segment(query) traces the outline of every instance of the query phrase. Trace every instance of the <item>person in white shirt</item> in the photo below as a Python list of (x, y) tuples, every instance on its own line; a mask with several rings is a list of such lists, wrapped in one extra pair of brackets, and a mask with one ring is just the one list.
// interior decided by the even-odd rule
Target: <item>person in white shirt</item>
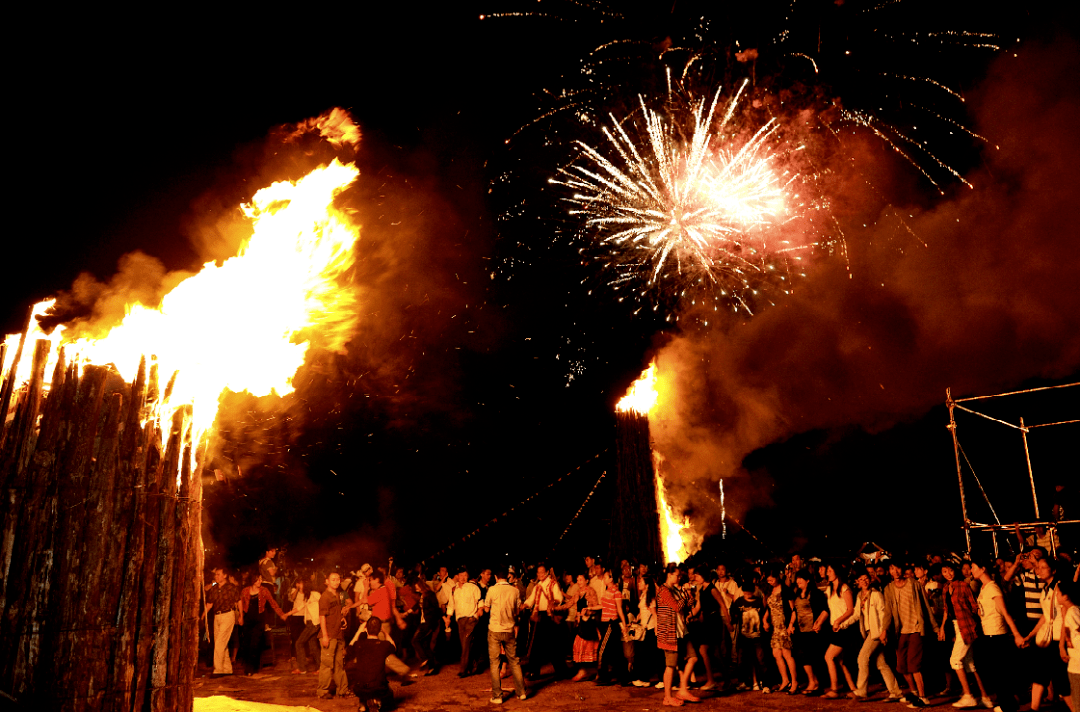
[(524, 604), (524, 608), (531, 610), (531, 622), (528, 649), (528, 669), (530, 677), (537, 676), (543, 663), (551, 661), (556, 677), (561, 678), (566, 675), (566, 665), (563, 652), (557, 644), (558, 631), (550, 615), (563, 600), (563, 594), (558, 584), (550, 574), (546, 566), (542, 564), (537, 566), (537, 579)]
[(858, 622), (863, 641), (858, 657), (857, 685), (851, 696), (858, 700), (866, 700), (868, 696), (868, 684), (870, 672), (870, 663), (874, 660), (889, 693), (889, 701), (898, 700), (902, 694), (894, 673), (886, 660), (884, 647), (880, 640), (885, 605), (882, 593), (873, 587), (868, 573), (861, 572), (855, 582), (859, 590), (857, 605), (859, 611)]
[(505, 653), (514, 683), (514, 690), (518, 700), (525, 700), (527, 695), (522, 671), (516, 651), (517, 631), (516, 614), (520, 604), (520, 599), (518, 589), (507, 582), (507, 571), (501, 567), (493, 572), (497, 582), (488, 589), (484, 607), (489, 617), (487, 637), (492, 692), (490, 703), (501, 704), (503, 700), (501, 687), (500, 664), (500, 655)]
[(1001, 589), (991, 577), (989, 565), (975, 558), (971, 565), (972, 574), (982, 583), (976, 602), (983, 633), (975, 642), (974, 649), (975, 665), (985, 686), (1002, 712), (1013, 712), (1017, 709), (1016, 698), (1018, 691), (1016, 650), (1024, 645), (1024, 640), (1006, 606)]
[(448, 601), (445, 622), (449, 627), (450, 617), (456, 617), (461, 647), (461, 669), (457, 676), (462, 678), (475, 674), (470, 665), (474, 634), (478, 616), (483, 611), (480, 605), (481, 595), (479, 587), (468, 579), (468, 571), (463, 568), (455, 578), (455, 585)]
[[(306, 655), (310, 655), (317, 665), (321, 656), (319, 645), (320, 628), (319, 615), (319, 601), (322, 594), (316, 590), (308, 594), (302, 608), (295, 606), (291, 615), (298, 616), (302, 615), (305, 626), (295, 644), (296, 667), (292, 674), (304, 674), (308, 673)], [(318, 667), (311, 672), (318, 672)]]

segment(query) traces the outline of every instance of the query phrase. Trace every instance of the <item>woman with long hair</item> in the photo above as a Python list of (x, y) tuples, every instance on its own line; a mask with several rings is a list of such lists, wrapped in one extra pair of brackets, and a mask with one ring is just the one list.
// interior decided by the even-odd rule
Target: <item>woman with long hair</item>
[(791, 635), (788, 631), (788, 622), (793, 611), (792, 593), (783, 583), (778, 572), (770, 571), (765, 575), (765, 602), (769, 611), (764, 625), (767, 631), (771, 630), (770, 647), (781, 678), (781, 685), (774, 691), (795, 694), (797, 689), (797, 677), (796, 666), (792, 651)]
[(262, 654), (265, 644), (265, 627), (273, 622), (271, 610), (284, 621), (288, 616), (283, 612), (274, 599), (268, 588), (264, 586), (260, 573), (256, 570), (248, 574), (250, 585), (243, 589), (240, 594), (241, 616), (241, 646), (240, 655), (246, 666), (246, 674), (251, 675), (260, 672)]
[(826, 578), (829, 584), (827, 597), (829, 609), (829, 622), (832, 633), (825, 655), (825, 660), (830, 678), (830, 689), (824, 694), (825, 698), (833, 699), (840, 697), (837, 665), (838, 661), (850, 691), (855, 691), (856, 685), (850, 669), (861, 643), (858, 637), (858, 630), (852, 590), (845, 581), (847, 572), (845, 568), (837, 564), (826, 566)]
[(1007, 608), (1001, 589), (992, 577), (992, 567), (982, 559), (974, 559), (971, 564), (971, 573), (982, 584), (976, 600), (983, 633), (975, 642), (974, 659), (977, 669), (981, 670), (981, 676), (998, 709), (1004, 712), (1014, 712), (1017, 708), (1017, 649), (1023, 647), (1024, 640)]
[(693, 586), (694, 603), (688, 623), (688, 635), (698, 651), (706, 673), (706, 682), (699, 688), (704, 691), (714, 690), (716, 686), (710, 654), (718, 641), (718, 630), (722, 630), (723, 624), (721, 614), (721, 595), (715, 586), (716, 573), (704, 566), (696, 566), (690, 569), (690, 582)]
[(807, 677), (808, 685), (801, 693), (805, 695), (820, 695), (820, 684), (814, 666), (820, 661), (827, 646), (827, 635), (824, 631), (829, 614), (828, 604), (824, 593), (813, 584), (813, 576), (809, 569), (802, 569), (795, 576), (797, 590), (792, 602), (793, 609), (788, 627), (788, 631), (791, 636), (793, 648), (793, 656), (803, 668)]
[(657, 586), (653, 577), (643, 572), (639, 574), (639, 587), (640, 591), (637, 622), (644, 630), (643, 636), (634, 642), (635, 651), (632, 684), (637, 687), (648, 687), (653, 677), (662, 675), (662, 668), (658, 660), (659, 654), (656, 637), (656, 600)]

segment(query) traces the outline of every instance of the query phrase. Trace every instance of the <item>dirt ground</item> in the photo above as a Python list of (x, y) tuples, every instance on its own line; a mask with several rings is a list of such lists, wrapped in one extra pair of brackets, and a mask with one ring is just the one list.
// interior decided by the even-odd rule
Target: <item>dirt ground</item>
[[(358, 707), (356, 698), (320, 700), (315, 697), (317, 675), (291, 675), (291, 661), (281, 659), (271, 668), (268, 664), (258, 676), (239, 675), (211, 678), (208, 670), (200, 669), (200, 677), (195, 679), (196, 712), (285, 712), (279, 708), (236, 704), (232, 700), (287, 706), (294, 709), (312, 709), (327, 712), (353, 711)], [(589, 710), (646, 712), (663, 710), (663, 692), (654, 688), (618, 687), (600, 687), (590, 682), (555, 681), (549, 673), (527, 683), (529, 697), (525, 702), (513, 698), (511, 679), (503, 680), (507, 700), (500, 708), (534, 710)], [(496, 708), (490, 702), (490, 680), (487, 674), (457, 678), (458, 667), (451, 665), (443, 668), (437, 676), (391, 680), (399, 711), (459, 712)], [(816, 712), (823, 710), (859, 710), (865, 712), (899, 712), (907, 707), (883, 702), (884, 694), (880, 687), (870, 689), (877, 701), (861, 703), (846, 699), (832, 700), (798, 695), (770, 694), (748, 691), (702, 697), (702, 703), (683, 705), (688, 710), (714, 710)], [(956, 698), (940, 698), (930, 701), (944, 712)]]

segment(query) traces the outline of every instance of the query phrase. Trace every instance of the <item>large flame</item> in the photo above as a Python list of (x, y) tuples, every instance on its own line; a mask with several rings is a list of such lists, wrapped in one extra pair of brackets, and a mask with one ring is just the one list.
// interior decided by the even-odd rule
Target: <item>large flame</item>
[(688, 516), (683, 515), (680, 521), (675, 517), (673, 508), (667, 502), (665, 492), (665, 484), (659, 470), (659, 463), (655, 463), (656, 471), (656, 492), (658, 507), (660, 514), (659, 522), (661, 539), (664, 552), (665, 563), (682, 563), (700, 548), (700, 537), (695, 534)]
[[(81, 364), (113, 364), (126, 380), (133, 381), (142, 355), (156, 356), (163, 381), (177, 374), (172, 393), (162, 409), (190, 403), (194, 406), (194, 434), (196, 439), (212, 425), (217, 412), (217, 401), (225, 389), (259, 396), (292, 392), (291, 380), (304, 360), (314, 328), (318, 329), (320, 346), (342, 350), (357, 322), (355, 292), (340, 285), (354, 261), (352, 248), (359, 236), (359, 229), (333, 206), (333, 199), (359, 175), (355, 166), (334, 160), (295, 182), (281, 181), (260, 190), (241, 209), (251, 221), (253, 233), (238, 255), (218, 265), (212, 262), (169, 292), (158, 308), (132, 303), (122, 323), (100, 337), (67, 340), (59, 326), (49, 338), (65, 345), (67, 355)], [(17, 378), (24, 381), (29, 375), (33, 340), (44, 335), (29, 333), (18, 368)], [(19, 335), (9, 337), (5, 371), (13, 365)], [(46, 312), (52, 302), (43, 302), (35, 307), (35, 314)], [(31, 332), (37, 330), (37, 320), (31, 319)]]
[(658, 392), (656, 388), (656, 367), (653, 361), (637, 380), (632, 383), (627, 393), (616, 405), (616, 412), (633, 412), (647, 416), (655, 405), (658, 397)]
[[(683, 515), (681, 520), (675, 516), (674, 510), (667, 502), (664, 479), (662, 474), (663, 456), (654, 450), (652, 453), (659, 518), (660, 537), (666, 563), (675, 562), (679, 564), (700, 548), (701, 538), (694, 531), (687, 516)], [(658, 398), (656, 364), (652, 362), (636, 381), (632, 383), (626, 394), (616, 405), (617, 412), (632, 412), (646, 417), (655, 409)]]

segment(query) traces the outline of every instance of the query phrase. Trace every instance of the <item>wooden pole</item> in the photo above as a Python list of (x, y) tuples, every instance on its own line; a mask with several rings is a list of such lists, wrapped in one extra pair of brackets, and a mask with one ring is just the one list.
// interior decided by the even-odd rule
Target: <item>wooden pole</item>
[(658, 505), (656, 495), (656, 478), (652, 458), (648, 417), (632, 412), (616, 413), (617, 465), (616, 492), (612, 511), (609, 550), (614, 563), (621, 558), (637, 557), (646, 561), (663, 562), (664, 555), (660, 540)]

